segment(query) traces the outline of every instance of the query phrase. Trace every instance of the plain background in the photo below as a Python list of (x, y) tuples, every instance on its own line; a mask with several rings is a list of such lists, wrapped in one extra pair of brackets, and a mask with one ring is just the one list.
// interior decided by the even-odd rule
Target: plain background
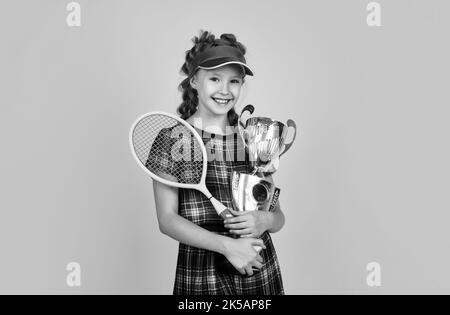
[[(0, 3), (0, 123), (1, 150), (0, 205), (0, 293), (119, 294), (172, 294), (178, 243), (159, 232), (153, 198), (152, 183), (134, 162), (128, 144), (128, 130), (136, 117), (153, 110), (175, 111), (181, 99), (177, 86), (183, 78), (179, 72), (192, 39), (202, 28), (215, 34), (232, 33), (248, 48), (247, 61), (255, 69), (255, 77), (248, 78), (248, 91), (245, 102), (255, 105), (257, 114), (284, 121), (294, 118), (300, 129), (296, 143), (283, 158), (274, 179), (282, 191), (280, 199), (286, 218), (286, 227), (272, 236), (280, 259), (286, 294), (307, 294), (450, 293), (450, 229), (448, 121), (449, 115), (449, 2), (444, 0), (422, 1), (408, 0), (380, 1), (382, 27), (369, 27), (366, 22), (368, 1), (354, 0), (265, 1), (257, 0), (205, 1), (81, 0), (81, 27), (69, 27), (66, 23), (68, 1), (46, 0), (39, 1), (5, 0)], [(66, 285), (66, 265), (70, 262), (81, 263), (82, 287), (73, 288)], [(366, 265), (373, 260), (381, 265), (382, 287), (368, 287)]]

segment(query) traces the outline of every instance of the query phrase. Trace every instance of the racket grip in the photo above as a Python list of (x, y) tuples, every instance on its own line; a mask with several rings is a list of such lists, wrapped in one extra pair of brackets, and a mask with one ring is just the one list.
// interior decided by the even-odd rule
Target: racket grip
[(229, 210), (226, 206), (216, 199), (214, 197), (210, 196), (209, 199), (216, 211), (219, 215), (220, 216), (224, 219), (231, 218), (235, 216), (229, 211)]
[(228, 208), (224, 210), (220, 213), (220, 216), (224, 219), (231, 218), (235, 216), (230, 212)]

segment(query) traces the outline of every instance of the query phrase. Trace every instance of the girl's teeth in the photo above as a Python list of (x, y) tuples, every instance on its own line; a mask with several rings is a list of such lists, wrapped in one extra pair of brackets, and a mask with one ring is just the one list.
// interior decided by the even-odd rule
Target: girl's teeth
[(224, 100), (214, 99), (217, 103), (222, 104), (226, 104), (231, 100)]

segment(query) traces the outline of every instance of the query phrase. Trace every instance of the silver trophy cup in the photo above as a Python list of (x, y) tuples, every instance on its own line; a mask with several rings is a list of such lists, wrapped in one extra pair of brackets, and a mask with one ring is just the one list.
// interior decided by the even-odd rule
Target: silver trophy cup
[[(297, 129), (294, 120), (288, 120), (286, 124), (271, 119), (266, 117), (253, 117), (249, 118), (244, 122), (242, 121), (244, 113), (248, 112), (253, 115), (254, 109), (253, 105), (248, 105), (242, 110), (239, 121), (239, 133), (249, 155), (250, 161), (254, 167), (253, 172), (249, 174), (234, 172), (231, 177), (231, 185), (233, 201), (237, 209), (241, 211), (252, 211), (257, 210), (272, 211), (276, 205), (280, 191), (275, 185), (271, 177), (264, 176), (268, 173), (271, 174), (278, 170), (280, 157), (290, 149), (296, 137)], [(293, 139), (286, 145), (286, 140), (291, 127), (294, 131)]]

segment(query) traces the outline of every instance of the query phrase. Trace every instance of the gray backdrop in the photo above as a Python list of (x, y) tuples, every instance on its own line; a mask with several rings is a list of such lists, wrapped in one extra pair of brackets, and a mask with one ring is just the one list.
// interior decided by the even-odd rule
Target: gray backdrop
[[(248, 91), (245, 102), (256, 105), (257, 113), (281, 120), (295, 119), (301, 130), (295, 145), (283, 158), (274, 179), (282, 189), (281, 204), (286, 216), (286, 226), (273, 237), (281, 264), (286, 294), (383, 293), (450, 293), (449, 206), (448, 192), (450, 167), (448, 109), (450, 4), (446, 1), (381, 0), (381, 27), (369, 27), (366, 22), (368, 1), (356, 0), (263, 1), (259, 0), (232, 1), (143, 1), (81, 0), (81, 27), (69, 27), (66, 22), (68, 1), (54, 0), (28, 1), (2, 0), (0, 14), (1, 151), (0, 293), (115, 294), (119, 293), (172, 294), (178, 243), (159, 232), (153, 198), (152, 183), (134, 162), (127, 143), (129, 127), (139, 115), (154, 110), (174, 112), (181, 99), (176, 87), (183, 78), (178, 72), (191, 39), (202, 28), (216, 33), (234, 33), (248, 48), (247, 60), (257, 75), (248, 79)], [(366, 265), (377, 261), (381, 267), (381, 287), (368, 287)], [(81, 266), (81, 286), (68, 287), (66, 265), (77, 261)]]

